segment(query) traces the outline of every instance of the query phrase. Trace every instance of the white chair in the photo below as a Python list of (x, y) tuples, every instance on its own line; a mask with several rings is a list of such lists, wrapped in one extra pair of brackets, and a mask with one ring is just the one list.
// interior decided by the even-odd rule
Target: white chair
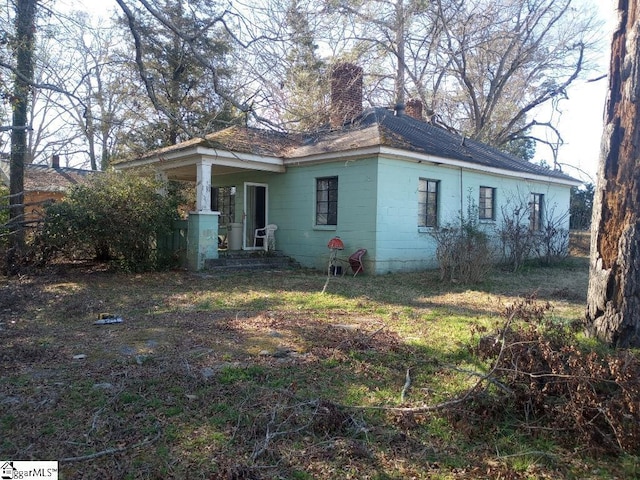
[(279, 228), (274, 224), (269, 224), (264, 227), (255, 230), (254, 237), (254, 247), (257, 247), (257, 243), (258, 239), (263, 239), (263, 249), (266, 251), (275, 250), (275, 231)]

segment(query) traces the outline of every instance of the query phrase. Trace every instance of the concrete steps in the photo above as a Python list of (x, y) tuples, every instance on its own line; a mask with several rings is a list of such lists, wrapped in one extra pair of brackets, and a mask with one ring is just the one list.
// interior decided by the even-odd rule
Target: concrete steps
[(299, 264), (289, 257), (278, 251), (272, 251), (268, 252), (260, 251), (219, 251), (219, 258), (205, 260), (204, 270), (228, 271), (239, 270), (262, 270), (285, 269), (293, 269), (300, 268)]

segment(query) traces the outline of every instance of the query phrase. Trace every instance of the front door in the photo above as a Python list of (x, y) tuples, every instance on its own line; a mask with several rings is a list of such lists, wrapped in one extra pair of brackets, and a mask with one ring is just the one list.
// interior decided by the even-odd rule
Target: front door
[[(244, 230), (244, 242), (243, 249), (254, 249), (254, 244), (255, 229), (264, 228), (268, 222), (268, 185), (256, 183), (245, 183), (244, 194), (245, 217)], [(262, 239), (258, 239), (256, 245), (256, 249), (263, 249)]]

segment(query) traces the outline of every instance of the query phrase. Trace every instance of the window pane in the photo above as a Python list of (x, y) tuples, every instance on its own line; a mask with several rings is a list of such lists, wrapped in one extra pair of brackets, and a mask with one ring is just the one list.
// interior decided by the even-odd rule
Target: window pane
[(226, 186), (222, 187), (212, 187), (211, 204), (211, 210), (220, 212), (220, 224), (224, 225), (235, 221), (235, 204), (236, 186)]
[(495, 189), (490, 187), (480, 187), (479, 206), (479, 219), (494, 219), (494, 193)]
[(337, 225), (337, 213), (338, 191), (338, 177), (316, 178), (316, 225)]
[(427, 227), (437, 227), (438, 209), (438, 188), (439, 182), (435, 180), (419, 179), (418, 196), (418, 211), (419, 213), (418, 226)]
[(531, 230), (538, 231), (542, 229), (543, 202), (543, 194), (532, 193), (530, 203), (530, 226)]

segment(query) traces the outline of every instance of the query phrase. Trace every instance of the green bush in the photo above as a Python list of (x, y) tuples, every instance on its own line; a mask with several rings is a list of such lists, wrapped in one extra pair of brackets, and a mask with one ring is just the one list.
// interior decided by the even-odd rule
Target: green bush
[(64, 201), (53, 204), (46, 208), (45, 222), (39, 234), (38, 242), (45, 262), (58, 252), (68, 257), (85, 256), (90, 253), (99, 261), (115, 262), (126, 270), (135, 271), (157, 269), (167, 266), (168, 256), (155, 248), (157, 237), (170, 232), (172, 221), (177, 217), (178, 195), (161, 195), (162, 190), (168, 191), (167, 186), (152, 178), (124, 173), (104, 173), (93, 177), (88, 184), (75, 186), (68, 194)]

